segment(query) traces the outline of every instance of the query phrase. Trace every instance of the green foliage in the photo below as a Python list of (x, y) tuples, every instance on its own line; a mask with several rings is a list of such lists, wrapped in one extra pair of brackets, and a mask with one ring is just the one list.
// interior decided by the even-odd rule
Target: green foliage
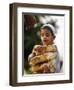
[(30, 53), (31, 53), (34, 46), (34, 45), (39, 44), (41, 44), (41, 40), (39, 35), (38, 34), (38, 33), (40, 30), (41, 23), (40, 25), (38, 22), (36, 27), (33, 26), (32, 28), (26, 30), (25, 26), (24, 29), (24, 57), (25, 59), (24, 64), (25, 70), (27, 74), (32, 73), (30, 70), (30, 67), (28, 63), (28, 57)]

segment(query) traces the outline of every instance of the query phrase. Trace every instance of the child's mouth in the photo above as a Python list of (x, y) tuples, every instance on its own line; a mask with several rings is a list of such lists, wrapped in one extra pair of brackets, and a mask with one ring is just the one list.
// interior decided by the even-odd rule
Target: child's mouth
[(48, 42), (48, 40), (43, 40), (44, 42)]

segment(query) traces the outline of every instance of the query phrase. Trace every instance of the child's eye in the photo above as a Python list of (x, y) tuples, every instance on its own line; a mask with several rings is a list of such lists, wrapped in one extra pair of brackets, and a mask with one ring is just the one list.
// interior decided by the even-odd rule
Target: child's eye
[(46, 35), (48, 38), (50, 36), (47, 32)]
[(48, 33), (44, 33), (46, 34), (42, 33), (41, 34), (42, 38), (44, 36), (49, 37), (51, 35)]
[(41, 36), (43, 37), (44, 35), (42, 32)]

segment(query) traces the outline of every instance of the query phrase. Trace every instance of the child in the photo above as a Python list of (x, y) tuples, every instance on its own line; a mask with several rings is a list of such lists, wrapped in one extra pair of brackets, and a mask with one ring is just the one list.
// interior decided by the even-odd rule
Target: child
[(34, 73), (38, 73), (38, 71), (42, 73), (50, 73), (59, 72), (60, 70), (60, 65), (58, 56), (58, 52), (57, 47), (54, 43), (55, 35), (55, 31), (54, 27), (50, 24), (46, 24), (42, 26), (40, 31), (40, 35), (42, 43), (42, 45), (38, 45), (34, 46), (32, 53), (29, 57), (29, 62), (31, 66), (31, 71)]

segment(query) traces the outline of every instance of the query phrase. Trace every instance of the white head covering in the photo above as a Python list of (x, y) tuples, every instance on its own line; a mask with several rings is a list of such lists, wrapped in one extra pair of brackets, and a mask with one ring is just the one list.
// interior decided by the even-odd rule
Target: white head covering
[(44, 24), (41, 28), (47, 27), (51, 28), (52, 31), (54, 35), (56, 34), (55, 29), (53, 26), (54, 25), (48, 24)]

